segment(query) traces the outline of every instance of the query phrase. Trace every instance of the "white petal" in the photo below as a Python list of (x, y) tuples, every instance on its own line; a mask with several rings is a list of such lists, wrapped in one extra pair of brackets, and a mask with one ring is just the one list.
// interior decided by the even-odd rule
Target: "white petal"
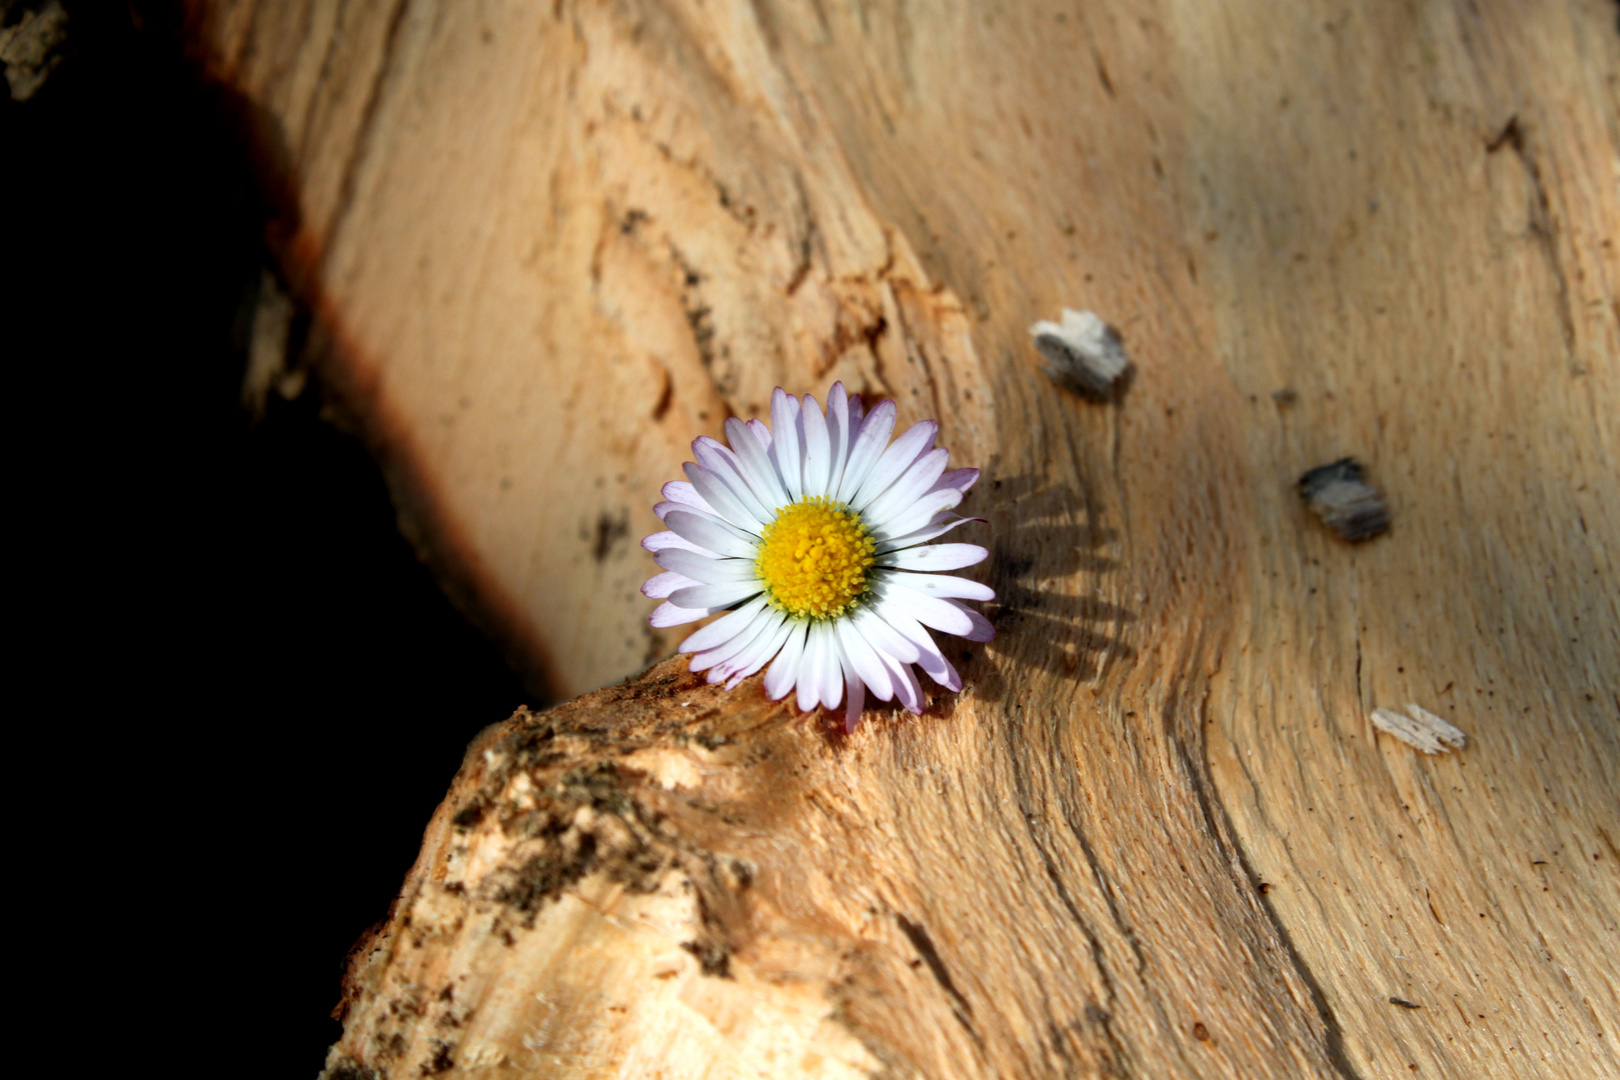
[(903, 637), (914, 644), (920, 652), (924, 652), (937, 649), (932, 636), (902, 605), (894, 603), (890, 597), (879, 594), (869, 609)]
[(919, 456), (883, 495), (871, 501), (862, 515), (876, 527), (880, 527), (890, 519), (909, 509), (923, 495), (930, 490), (943, 472), (949, 456), (946, 450), (939, 448)]
[(856, 612), (852, 619), (864, 637), (878, 649), (906, 663), (915, 663), (920, 655), (916, 644), (895, 629), (870, 607), (863, 607)]
[(679, 590), (672, 594), (669, 602), (681, 607), (717, 610), (725, 608), (759, 594), (762, 590), (757, 580), (706, 584)]
[(767, 507), (774, 510), (779, 509), (789, 502), (785, 490), (765, 447), (746, 430), (742, 422), (734, 417), (726, 420), (726, 431), (744, 470), (743, 475)]
[(772, 416), (773, 440), (770, 451), (791, 501), (796, 501), (803, 495), (797, 413), (797, 402), (779, 387), (773, 392), (771, 412)]
[(747, 426), (763, 449), (768, 451), (772, 442), (772, 437), (768, 425), (758, 418), (747, 421)]
[(937, 572), (962, 568), (978, 564), (988, 557), (988, 551), (983, 546), (960, 543), (949, 543), (914, 547), (879, 556), (879, 565), (906, 570)]
[(908, 640), (915, 644), (919, 653), (918, 665), (936, 682), (950, 690), (957, 691), (961, 689), (960, 679), (927, 630), (913, 618), (893, 605), (878, 609), (878, 614)]
[(689, 635), (676, 650), (681, 653), (695, 653), (710, 649), (733, 638), (751, 623), (767, 605), (765, 598), (761, 596), (738, 610), (732, 612)]
[(793, 690), (798, 681), (806, 638), (807, 624), (790, 620), (788, 633), (779, 652), (771, 665), (764, 682), (766, 693), (771, 700), (779, 700)]
[(649, 624), (656, 628), (665, 628), (692, 622), (711, 614), (718, 609), (700, 608), (684, 608), (666, 600), (649, 615)]
[(881, 555), (923, 543), (946, 533), (967, 522), (984, 522), (988, 519), (973, 517), (961, 517), (946, 512), (935, 515), (936, 520), (920, 529), (901, 536), (885, 537), (883, 530), (874, 530), (874, 534), (877, 539), (877, 552)]
[(820, 701), (822, 656), (825, 650), (825, 642), (822, 632), (823, 624), (819, 622), (810, 622), (804, 653), (801, 661), (797, 689), (797, 706), (802, 711), (807, 712), (816, 708)]
[(641, 590), (644, 595), (650, 598), (664, 599), (678, 589), (696, 585), (700, 583), (677, 572), (669, 571), (654, 576), (644, 583)]
[[(888, 588), (881, 598), (881, 608), (885, 614), (891, 609), (909, 616), (919, 622), (944, 632), (960, 636), (972, 631), (972, 623), (965, 614), (942, 599), (904, 588)], [(680, 603), (681, 592), (671, 598)]]
[(705, 436), (693, 441), (692, 447), (699, 464), (725, 485), (727, 489), (747, 511), (763, 522), (771, 520), (773, 514), (744, 478), (742, 465), (736, 454), (716, 440)]
[(703, 583), (720, 585), (734, 582), (749, 583), (757, 593), (761, 588), (753, 562), (749, 560), (733, 559), (718, 559), (692, 552), (671, 548), (657, 554), (654, 559), (663, 569), (676, 571)]
[(715, 553), (688, 540), (673, 531), (666, 530), (649, 535), (642, 540), (641, 545), (646, 550), (655, 554), (669, 548), (676, 548), (713, 556)]
[(831, 496), (835, 496), (841, 481), (852, 437), (850, 422), (848, 395), (842, 382), (838, 380), (829, 392), (826, 414), (826, 423), (831, 456), (827, 492)]
[(985, 616), (954, 599), (947, 599), (947, 603), (951, 604), (965, 613), (973, 624), (972, 632), (961, 635), (965, 639), (978, 642), (987, 642), (995, 639), (995, 629)]
[(824, 416), (814, 397), (808, 394), (802, 399), (801, 422), (804, 437), (805, 457), (803, 464), (803, 490), (807, 496), (828, 495), (828, 480), (831, 464), (831, 452), (829, 442), (829, 434)]
[[(995, 591), (988, 586), (964, 578), (941, 574), (918, 574), (905, 571), (884, 569), (880, 572), (882, 580), (892, 585), (942, 598), (959, 598), (986, 601), (995, 599)], [(665, 568), (680, 568), (673, 565)]]
[(823, 643), (819, 658), (820, 673), (819, 684), (819, 696), (822, 705), (827, 708), (835, 708), (843, 698), (844, 682), (844, 672), (847, 662), (841, 655), (842, 650), (830, 623), (823, 622), (818, 624), (821, 628)]
[(850, 503), (854, 493), (866, 479), (871, 469), (879, 459), (888, 443), (895, 421), (897, 410), (893, 400), (885, 400), (878, 403), (860, 425), (836, 496), (837, 501)]
[(716, 510), (720, 517), (735, 525), (757, 534), (763, 531), (764, 525), (757, 515), (747, 510), (723, 482), (700, 465), (686, 463), (684, 470), (696, 489)]
[(683, 510), (670, 512), (663, 520), (673, 533), (707, 551), (733, 558), (753, 560), (758, 554), (758, 541), (735, 527), (691, 511)]
[(894, 690), (889, 674), (878, 658), (878, 650), (856, 628), (852, 620), (838, 619), (833, 625), (845, 663), (853, 669), (879, 700), (892, 700)]

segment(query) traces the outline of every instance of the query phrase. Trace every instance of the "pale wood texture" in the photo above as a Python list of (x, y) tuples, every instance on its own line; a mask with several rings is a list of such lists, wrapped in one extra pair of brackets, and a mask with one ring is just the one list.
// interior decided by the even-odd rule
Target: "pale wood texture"
[[(472, 751), (386, 928), (357, 961), (332, 1075), (599, 1076), (1620, 1076), (1620, 632), (1616, 404), (1620, 402), (1620, 40), (1611, 3), (1414, 2), (802, 3), (736, 0), (504, 3), (218, 1), (197, 7), (196, 42), (214, 73), (252, 102), (300, 213), (283, 269), (332, 342), (321, 369), (366, 423), (433, 561), (520, 660), (569, 695), (625, 677), (679, 640), (645, 630), (648, 509), (694, 436), (761, 410), (773, 385), (820, 393), (834, 380), (899, 399), (903, 420), (938, 416), (955, 461), (987, 470), (966, 507), (987, 517), (998, 641), (962, 652), (967, 688), (914, 719), (880, 709), (847, 741), (762, 700), (756, 683), (722, 697), (668, 661), (635, 682), (493, 730)], [(1139, 370), (1117, 407), (1082, 403), (1042, 377), (1025, 328), (1065, 306), (1093, 308), (1120, 327)], [(1346, 454), (1361, 457), (1395, 513), (1390, 535), (1349, 547), (1306, 514), (1291, 486), (1302, 470)], [(1430, 760), (1373, 729), (1368, 713), (1411, 700), (1467, 731), (1466, 750)]]

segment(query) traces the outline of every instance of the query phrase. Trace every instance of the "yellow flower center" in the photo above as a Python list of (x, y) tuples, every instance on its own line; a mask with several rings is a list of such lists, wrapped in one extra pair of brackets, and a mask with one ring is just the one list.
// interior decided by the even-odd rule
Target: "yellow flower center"
[(858, 514), (819, 495), (785, 506), (765, 529), (756, 564), (756, 573), (772, 606), (797, 617), (834, 618), (853, 608), (865, 591), (867, 570), (875, 562), (875, 544)]

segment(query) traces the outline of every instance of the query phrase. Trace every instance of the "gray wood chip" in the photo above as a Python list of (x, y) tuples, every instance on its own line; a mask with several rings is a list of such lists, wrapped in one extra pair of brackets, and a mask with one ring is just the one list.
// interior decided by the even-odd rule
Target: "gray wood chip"
[(1090, 398), (1105, 400), (1112, 397), (1130, 366), (1130, 362), (1117, 331), (1091, 311), (1076, 311), (1064, 308), (1061, 325), (1044, 319), (1029, 327), (1037, 350), (1047, 362), (1042, 369), (1059, 386)]
[(1375, 708), (1370, 717), (1375, 726), (1426, 754), (1439, 754), (1466, 747), (1467, 735), (1440, 717), (1416, 704), (1408, 703), (1404, 714), (1388, 708)]
[(1367, 539), (1386, 531), (1390, 524), (1390, 514), (1378, 491), (1364, 481), (1362, 464), (1348, 457), (1307, 471), (1298, 482), (1298, 488), (1308, 507), (1343, 539), (1354, 542)]

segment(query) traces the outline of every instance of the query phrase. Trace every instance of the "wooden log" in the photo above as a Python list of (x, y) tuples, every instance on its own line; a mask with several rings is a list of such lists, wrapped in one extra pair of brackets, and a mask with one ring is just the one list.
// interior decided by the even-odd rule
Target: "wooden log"
[[(1619, 1073), (1620, 626), (1615, 402), (1620, 401), (1620, 119), (1614, 10), (1597, 0), (1330, 7), (1266, 2), (832, 4), (729, 0), (436, 4), (421, 0), (216, 0), (196, 5), (193, 38), (215, 75), (250, 100), (298, 208), (283, 268), (332, 341), (320, 372), (366, 424), (429, 558), (520, 662), (568, 695), (592, 690), (669, 653), (678, 638), (645, 629), (648, 509), (694, 436), (762, 410), (773, 385), (821, 394), (834, 380), (899, 401), (903, 420), (937, 416), (954, 461), (987, 470), (967, 506), (986, 517), (998, 641), (960, 653), (966, 687), (916, 719), (878, 708), (849, 739), (764, 701), (756, 682), (722, 695), (667, 660), (631, 682), (492, 729), (472, 749), (387, 924), (356, 956), (329, 1076), (1609, 1076)], [(1026, 328), (1066, 306), (1096, 310), (1120, 329), (1136, 375), (1114, 404), (1083, 401), (1043, 376)], [(1293, 487), (1301, 472), (1348, 454), (1365, 462), (1393, 517), (1388, 534), (1350, 546), (1311, 517)], [(1428, 758), (1373, 726), (1371, 711), (1411, 701), (1467, 733), (1464, 750)]]

